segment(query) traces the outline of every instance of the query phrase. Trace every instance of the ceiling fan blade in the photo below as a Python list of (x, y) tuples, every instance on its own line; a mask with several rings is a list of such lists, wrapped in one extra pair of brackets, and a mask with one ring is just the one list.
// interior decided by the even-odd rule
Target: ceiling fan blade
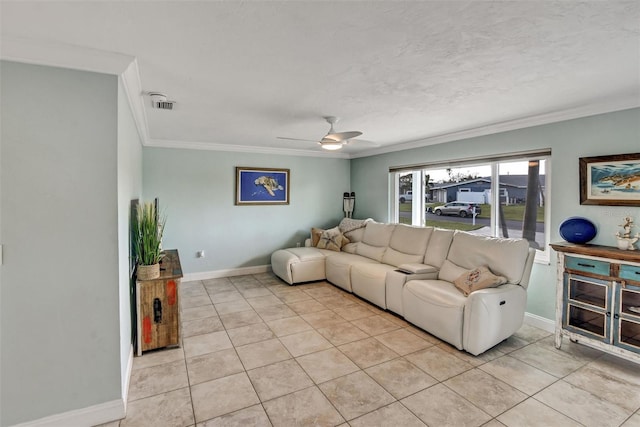
[(331, 139), (335, 141), (341, 141), (350, 139), (355, 138), (363, 134), (361, 133), (363, 132), (355, 131), (350, 131), (346, 132), (335, 132), (327, 134), (324, 138), (329, 139)]
[(295, 138), (283, 137), (277, 137), (275, 138), (285, 140), (300, 141), (317, 143), (319, 142), (316, 140), (311, 140)]

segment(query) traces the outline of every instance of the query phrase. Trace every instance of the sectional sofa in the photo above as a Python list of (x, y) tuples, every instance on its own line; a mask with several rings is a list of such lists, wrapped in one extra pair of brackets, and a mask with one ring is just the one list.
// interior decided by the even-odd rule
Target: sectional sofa
[[(290, 285), (313, 281), (325, 280), (382, 308), (393, 312), (417, 326), (462, 350), (478, 355), (512, 335), (522, 325), (526, 304), (528, 284), (535, 253), (526, 240), (485, 237), (464, 232), (428, 227), (414, 227), (401, 224), (378, 223), (370, 220), (358, 221), (348, 219), (341, 222), (340, 226), (323, 232), (340, 245), (332, 250), (312, 246), (310, 238), (304, 247), (277, 250), (272, 254), (271, 261), (273, 272)], [(484, 278), (485, 274), (493, 280), (485, 283), (486, 288), (476, 290), (472, 287), (479, 275)], [(336, 236), (336, 230), (349, 241), (344, 246)]]

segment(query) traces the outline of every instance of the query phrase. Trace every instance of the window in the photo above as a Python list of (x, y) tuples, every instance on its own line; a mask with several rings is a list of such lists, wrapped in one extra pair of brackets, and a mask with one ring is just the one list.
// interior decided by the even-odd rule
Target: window
[[(548, 190), (550, 171), (550, 151), (529, 155), (517, 156), (513, 155), (483, 161), (479, 160), (430, 165), (390, 172), (393, 178), (395, 194), (391, 202), (390, 217), (392, 222), (440, 227), (499, 237), (524, 238), (537, 250), (536, 261), (549, 263), (549, 208)], [(409, 190), (412, 197), (403, 197), (404, 203), (399, 203), (401, 195), (406, 195)]]

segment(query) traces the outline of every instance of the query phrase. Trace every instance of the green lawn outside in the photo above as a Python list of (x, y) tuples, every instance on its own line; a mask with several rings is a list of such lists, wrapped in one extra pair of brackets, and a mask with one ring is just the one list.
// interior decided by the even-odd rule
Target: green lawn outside
[[(505, 219), (509, 220), (522, 221), (524, 217), (525, 204), (519, 204), (517, 205), (511, 205), (507, 206), (503, 205), (502, 208)], [(483, 213), (478, 217), (483, 218), (490, 218), (491, 205), (487, 204), (480, 205)], [(544, 222), (544, 207), (537, 206), (537, 213), (536, 222)]]
[(401, 203), (399, 206), (399, 211), (402, 212), (411, 212), (412, 210), (412, 204), (411, 202), (407, 202), (405, 203)]

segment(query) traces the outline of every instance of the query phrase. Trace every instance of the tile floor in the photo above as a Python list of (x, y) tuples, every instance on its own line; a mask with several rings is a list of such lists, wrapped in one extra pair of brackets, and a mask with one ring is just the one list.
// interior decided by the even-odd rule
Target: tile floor
[(181, 289), (182, 347), (146, 353), (134, 361), (126, 418), (106, 427), (159, 426), (304, 426), (308, 425), (347, 426), (631, 426), (640, 427), (640, 366), (565, 340), (561, 351), (555, 350), (551, 333), (525, 325), (512, 337), (476, 358), (460, 351), (398, 318), (325, 282), (289, 286), (267, 273), (183, 283)]

